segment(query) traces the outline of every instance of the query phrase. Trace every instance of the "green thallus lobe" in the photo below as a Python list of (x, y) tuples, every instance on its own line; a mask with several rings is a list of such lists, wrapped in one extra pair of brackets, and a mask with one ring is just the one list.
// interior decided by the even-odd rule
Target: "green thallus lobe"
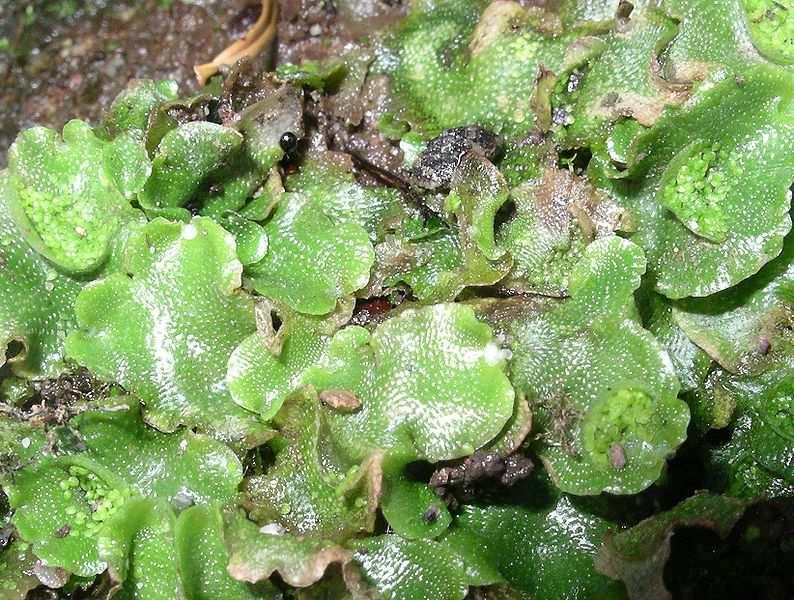
[(623, 388), (615, 391), (608, 395), (587, 414), (582, 428), (583, 444), (594, 459), (603, 464), (609, 462), (616, 468), (621, 468), (626, 465), (627, 457), (623, 454), (625, 441), (631, 437), (646, 439), (651, 438), (648, 428), (654, 413), (654, 406), (651, 397), (643, 391)]
[[(65, 355), (108, 382), (124, 386), (125, 410), (106, 410), (113, 399), (96, 399), (98, 413), (84, 412), (68, 421), (86, 448), (55, 447), (55, 457), (39, 451), (61, 429), (42, 426), (33, 434), (27, 421), (0, 427), (0, 517), (10, 519), (23, 539), (0, 551), (0, 588), (24, 598), (25, 574), (38, 559), (87, 583), (106, 568), (121, 597), (249, 600), (276, 597), (267, 580), (274, 571), (291, 587), (320, 585), (304, 597), (342, 597), (367, 583), (380, 597), (464, 599), (470, 586), (511, 585), (503, 592), (548, 597), (624, 598), (624, 581), (660, 585), (653, 597), (663, 597), (664, 546), (674, 525), (739, 514), (731, 498), (688, 501), (635, 532), (650, 559), (616, 551), (630, 550), (633, 535), (594, 562), (619, 535), (605, 515), (635, 502), (613, 496), (635, 494), (655, 485), (674, 493), (676, 466), (665, 463), (685, 441), (690, 412), (717, 415), (696, 432), (722, 426), (731, 440), (714, 452), (701, 447), (726, 481), (697, 483), (739, 497), (792, 495), (791, 271), (787, 250), (794, 132), (789, 67), (794, 60), (792, 0), (666, 0), (615, 18), (615, 0), (557, 2), (544, 9), (511, 1), (415, 0), (411, 15), (371, 48), (375, 60), (295, 66), (281, 78), (235, 78), (178, 101), (175, 83), (136, 82), (113, 105), (98, 129), (74, 120), (60, 135), (39, 127), (21, 135), (0, 178), (0, 341), (21, 342), (25, 351), (9, 358), (18, 378), (59, 377)], [(355, 126), (377, 124), (405, 150), (432, 147), (428, 140), (452, 126), (479, 126), (500, 135), (505, 157), (470, 153), (456, 162), (446, 204), (415, 189), (417, 203), (403, 199), (400, 189), (364, 184), (345, 152), (294, 151), (298, 171), (278, 166), (284, 131), (304, 138), (304, 84), (334, 103), (349, 105), (351, 88), (369, 95), (371, 82), (386, 95), (384, 105)], [(518, 450), (538, 458), (534, 476), (506, 489), (490, 479), (473, 485), (485, 493), (451, 511), (413, 466), (466, 463), (478, 448), (507, 463)], [(241, 119), (205, 120), (212, 102), (225, 101)], [(660, 327), (648, 326), (649, 294), (667, 316)], [(370, 316), (353, 309), (375, 299), (388, 305)], [(565, 156), (592, 149), (588, 168)], [(12, 405), (10, 380), (0, 381), (0, 400)], [(392, 311), (391, 301), (406, 293), (409, 302)], [(609, 519), (634, 522), (630, 509)]]
[(97, 215), (90, 212), (85, 204), (76, 203), (68, 194), (51, 194), (30, 189), (25, 189), (19, 192), (20, 201), (36, 230), (57, 230), (62, 234), (51, 240), (53, 250), (65, 256), (82, 254), (88, 257), (102, 256), (105, 250), (105, 238), (112, 228), (110, 222), (95, 223)]
[(759, 50), (770, 57), (784, 63), (794, 62), (794, 3), (790, 0), (743, 0), (751, 31)]
[(126, 499), (126, 495), (117, 489), (109, 487), (95, 474), (83, 467), (73, 465), (68, 468), (68, 477), (64, 477), (59, 484), (65, 499), (69, 500), (79, 493), (88, 502), (90, 509), (87, 513), (74, 505), (68, 506), (64, 511), (74, 520), (68, 524), (69, 529), (61, 531), (65, 535), (95, 537), (107, 520), (117, 512)]
[(729, 232), (723, 205), (729, 189), (729, 178), (741, 176), (742, 171), (735, 161), (726, 158), (720, 144), (716, 142), (710, 145), (699, 142), (684, 151), (671, 163), (670, 169), (674, 175), (663, 188), (660, 201), (668, 209), (692, 232), (710, 241), (718, 243), (726, 240)]

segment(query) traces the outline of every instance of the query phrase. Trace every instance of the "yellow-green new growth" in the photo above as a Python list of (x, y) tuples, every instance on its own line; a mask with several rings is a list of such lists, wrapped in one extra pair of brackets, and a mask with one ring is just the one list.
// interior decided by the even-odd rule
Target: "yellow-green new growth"
[(50, 245), (53, 251), (64, 256), (85, 256), (87, 261), (98, 262), (106, 252), (107, 238), (115, 229), (112, 222), (99, 218), (98, 214), (93, 214), (68, 194), (53, 194), (32, 189), (21, 189), (18, 197), (28, 217), (36, 230), (57, 230), (61, 234), (52, 239)]
[[(623, 445), (628, 437), (648, 439), (652, 437), (648, 429), (655, 411), (654, 404), (649, 394), (639, 390), (624, 388), (615, 391), (607, 396), (588, 413), (582, 427), (583, 445), (593, 459), (603, 464), (610, 463), (616, 468), (623, 468), (627, 459), (623, 453)], [(616, 451), (620, 456), (615, 456)]]
[[(721, 167), (725, 160), (720, 144), (716, 142), (709, 147), (697, 143), (684, 157), (678, 158), (674, 162), (683, 161), (674, 177), (663, 189), (661, 203), (674, 214), (690, 231), (710, 241), (719, 243), (725, 241), (728, 235), (728, 223), (722, 207), (728, 193), (728, 175)], [(728, 161), (729, 177), (737, 177), (741, 175), (741, 168), (733, 161)]]
[(64, 126), (62, 136), (53, 130), (37, 126), (22, 133), (9, 151), (9, 176), (8, 197), (9, 213), (13, 217), (26, 241), (40, 254), (65, 271), (72, 273), (85, 273), (95, 271), (105, 262), (123, 225), (140, 215), (128, 204), (125, 194), (133, 194), (147, 177), (150, 168), (140, 143), (133, 139), (122, 139), (118, 145), (98, 138), (89, 125), (75, 119)]
[(88, 503), (88, 510), (82, 510), (82, 505), (71, 504), (65, 508), (64, 513), (73, 519), (69, 525), (69, 530), (62, 530), (64, 535), (71, 535), (79, 537), (95, 538), (105, 522), (119, 510), (129, 494), (110, 487), (94, 473), (81, 466), (73, 465), (68, 468), (68, 475), (63, 478), (59, 485), (65, 500), (71, 500), (75, 494), (80, 494)]
[(769, 58), (784, 63), (794, 63), (794, 3), (790, 0), (743, 0), (751, 33), (758, 50)]

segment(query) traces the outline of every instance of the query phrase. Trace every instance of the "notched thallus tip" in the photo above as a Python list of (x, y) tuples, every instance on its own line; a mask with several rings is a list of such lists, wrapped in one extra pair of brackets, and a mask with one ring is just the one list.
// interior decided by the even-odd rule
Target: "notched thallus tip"
[(242, 38), (236, 41), (221, 52), (210, 62), (193, 66), (200, 85), (205, 85), (208, 79), (220, 71), (220, 67), (234, 64), (241, 59), (254, 57), (262, 51), (275, 37), (278, 18), (278, 2), (274, 0), (262, 0), (262, 11), (256, 22), (246, 33)]

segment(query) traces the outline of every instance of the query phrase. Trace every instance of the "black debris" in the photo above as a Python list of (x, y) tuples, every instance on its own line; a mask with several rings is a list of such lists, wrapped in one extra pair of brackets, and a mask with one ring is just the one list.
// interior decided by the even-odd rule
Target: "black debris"
[(458, 167), (463, 156), (470, 152), (474, 152), (481, 155), (490, 160), (495, 158), (499, 150), (498, 136), (479, 126), (465, 126), (446, 130), (437, 137), (429, 141), (426, 147), (416, 160), (409, 173), (411, 181), (414, 185), (430, 190), (448, 189), (451, 184), (454, 174)]

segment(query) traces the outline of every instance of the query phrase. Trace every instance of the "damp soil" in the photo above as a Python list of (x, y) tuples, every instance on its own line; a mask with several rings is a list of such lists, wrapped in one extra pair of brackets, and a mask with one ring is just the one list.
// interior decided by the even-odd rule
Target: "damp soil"
[(59, 128), (70, 118), (79, 118), (96, 123), (102, 111), (131, 78), (176, 79), (186, 89), (193, 85), (192, 66), (196, 61), (206, 60), (225, 46), (230, 38), (244, 32), (251, 17), (246, 0), (206, 0), (192, 5), (176, 0), (23, 0), (0, 4), (0, 101), (4, 107), (0, 117), (0, 164), (5, 164), (5, 151), (19, 131), (36, 124)]
[[(37, 124), (59, 129), (68, 119), (78, 118), (97, 123), (102, 111), (132, 78), (173, 79), (179, 82), (184, 94), (196, 88), (192, 65), (207, 61), (241, 35), (255, 22), (262, 8), (259, 0), (16, 0), (0, 3), (0, 117), (0, 169), (6, 165), (6, 151), (19, 131)], [(280, 17), (277, 45), (257, 59), (264, 68), (279, 62), (294, 62), (340, 54), (348, 44), (371, 31), (399, 18), (405, 9), (403, 0), (280, 0)]]

